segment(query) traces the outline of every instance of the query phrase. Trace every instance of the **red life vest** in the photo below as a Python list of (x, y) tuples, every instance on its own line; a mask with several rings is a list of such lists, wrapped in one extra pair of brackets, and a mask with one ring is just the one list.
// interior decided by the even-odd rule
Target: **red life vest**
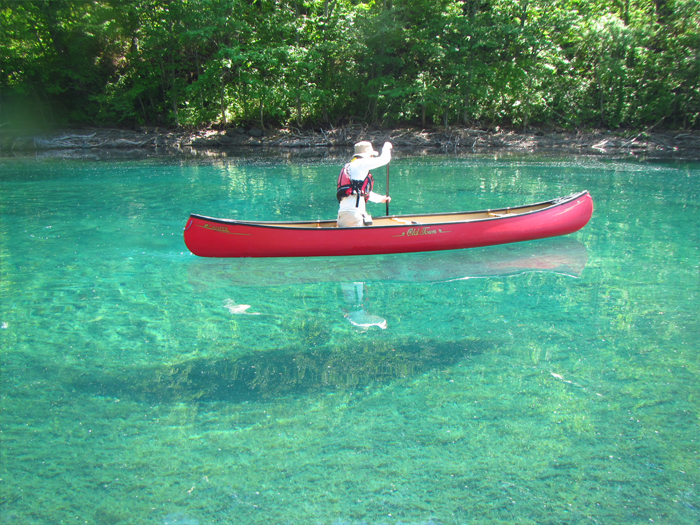
[(366, 203), (369, 199), (369, 195), (372, 190), (374, 182), (371, 172), (367, 176), (364, 180), (355, 180), (351, 179), (348, 170), (349, 164), (346, 164), (341, 170), (338, 180), (337, 189), (337, 197), (339, 201), (348, 196), (355, 194), (357, 195), (357, 199), (356, 206), (358, 206), (360, 196), (364, 197)]

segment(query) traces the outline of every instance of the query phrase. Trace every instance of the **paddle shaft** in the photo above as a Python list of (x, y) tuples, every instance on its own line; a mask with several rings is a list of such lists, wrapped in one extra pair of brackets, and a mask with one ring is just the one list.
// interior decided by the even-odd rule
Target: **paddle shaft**
[[(387, 164), (386, 173), (386, 192), (387, 198), (389, 195), (389, 164)], [(387, 200), (386, 205), (386, 214), (388, 217), (389, 213), (389, 203)]]

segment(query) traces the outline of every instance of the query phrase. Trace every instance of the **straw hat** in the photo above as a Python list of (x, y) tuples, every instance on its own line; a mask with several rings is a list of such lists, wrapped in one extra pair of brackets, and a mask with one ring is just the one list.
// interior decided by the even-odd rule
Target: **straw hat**
[(373, 149), (373, 147), (371, 143), (367, 141), (363, 141), (355, 144), (354, 149), (354, 156), (366, 158), (365, 157), (377, 156), (379, 153)]

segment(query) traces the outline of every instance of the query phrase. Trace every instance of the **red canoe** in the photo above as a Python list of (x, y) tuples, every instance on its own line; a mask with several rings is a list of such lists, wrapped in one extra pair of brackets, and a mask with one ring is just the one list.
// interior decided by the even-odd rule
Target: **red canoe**
[(289, 257), (362, 255), (447, 250), (477, 247), (518, 242), (570, 234), (582, 228), (590, 220), (593, 209), (592, 199), (587, 190), (573, 195), (530, 205), (482, 211), (376, 217), (371, 226), (352, 228), (338, 228), (335, 220), (317, 221), (261, 222), (220, 219), (192, 214), (187, 222), (184, 233), (185, 244), (193, 254), (204, 257)]

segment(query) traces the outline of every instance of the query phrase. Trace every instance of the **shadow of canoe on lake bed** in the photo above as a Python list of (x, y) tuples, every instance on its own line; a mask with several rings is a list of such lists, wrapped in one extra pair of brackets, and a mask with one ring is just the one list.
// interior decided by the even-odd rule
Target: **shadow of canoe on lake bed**
[(270, 352), (258, 352), (235, 358), (199, 358), (168, 365), (124, 369), (113, 372), (77, 373), (64, 370), (60, 373), (72, 388), (84, 393), (151, 403), (226, 401), (230, 402), (261, 401), (293, 395), (305, 395), (327, 391), (337, 392), (348, 391), (420, 375), (432, 369), (450, 367), (471, 356), (480, 354), (493, 345), (476, 339), (456, 342), (438, 341), (426, 341), (395, 344), (373, 342), (352, 349), (314, 348), (307, 351), (285, 350)]

